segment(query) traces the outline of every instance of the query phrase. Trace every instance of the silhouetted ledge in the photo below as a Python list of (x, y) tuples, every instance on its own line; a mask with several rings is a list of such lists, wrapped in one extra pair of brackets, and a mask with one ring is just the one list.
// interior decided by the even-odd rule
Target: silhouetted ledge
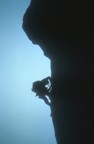
[(94, 19), (94, 8), (89, 0), (81, 0), (77, 1), (61, 0), (56, 1), (50, 0), (32, 0), (29, 6), (24, 15), (23, 20), (23, 28), (26, 33), (28, 37), (34, 44), (38, 44), (41, 48), (46, 56), (51, 60), (51, 68), (52, 86), (53, 88), (51, 102), (52, 100), (51, 112), (52, 110), (52, 118), (54, 126), (57, 144), (77, 144), (90, 143), (93, 139), (93, 143), (94, 142), (92, 130), (93, 130), (93, 112), (94, 106), (93, 102), (94, 90)]

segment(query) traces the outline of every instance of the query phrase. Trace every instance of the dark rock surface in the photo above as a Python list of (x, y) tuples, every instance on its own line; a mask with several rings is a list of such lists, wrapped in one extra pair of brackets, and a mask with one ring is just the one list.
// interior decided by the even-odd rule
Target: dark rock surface
[(93, 101), (94, 91), (94, 21), (94, 8), (92, 3), (88, 0), (71, 1), (67, 0), (57, 0), (59, 1), (51, 0), (32, 0), (23, 18), (23, 28), (29, 38), (33, 43), (37, 44), (43, 49), (44, 55), (48, 57), (51, 61), (51, 66), (52, 88), (53, 86), (51, 102), (52, 101), (51, 111), (52, 109), (52, 118), (55, 130), (56, 138), (58, 144), (77, 144), (90, 143), (93, 139), (93, 113), (94, 105)]

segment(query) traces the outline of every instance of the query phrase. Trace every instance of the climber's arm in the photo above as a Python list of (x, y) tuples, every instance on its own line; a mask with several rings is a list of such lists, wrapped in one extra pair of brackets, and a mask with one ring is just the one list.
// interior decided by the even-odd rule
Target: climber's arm
[(52, 79), (49, 77), (47, 77), (41, 81), (43, 84), (44, 85), (48, 84), (49, 82), (47, 81)]
[(45, 95), (43, 98), (43, 99), (46, 104), (50, 106), (51, 106), (51, 104), (46, 97)]

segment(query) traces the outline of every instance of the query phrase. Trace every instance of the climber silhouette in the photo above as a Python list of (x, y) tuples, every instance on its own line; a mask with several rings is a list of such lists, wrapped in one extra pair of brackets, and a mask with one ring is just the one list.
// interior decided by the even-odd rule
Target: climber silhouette
[(34, 82), (33, 84), (32, 91), (36, 93), (36, 97), (37, 96), (41, 99), (43, 99), (46, 104), (50, 106), (51, 104), (47, 98), (46, 96), (48, 96), (50, 99), (51, 87), (51, 79), (52, 78), (48, 77), (44, 79), (43, 80)]

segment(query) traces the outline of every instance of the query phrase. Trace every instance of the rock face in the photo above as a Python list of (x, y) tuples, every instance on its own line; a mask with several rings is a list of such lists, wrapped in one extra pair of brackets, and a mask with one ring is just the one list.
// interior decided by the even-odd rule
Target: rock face
[(52, 95), (51, 100), (52, 104), (51, 108), (52, 112), (52, 118), (54, 126), (57, 144), (77, 144), (90, 143), (93, 139), (93, 132), (92, 134), (93, 126), (93, 112), (94, 106), (93, 102), (94, 90), (94, 47), (94, 24), (93, 19), (94, 13), (94, 9), (91, 3), (91, 1), (87, 0), (72, 1), (66, 0), (57, 0), (59, 1), (51, 0), (32, 0), (29, 6), (24, 15), (23, 20), (23, 28), (30, 40), (34, 43), (39, 45), (43, 51), (45, 56), (47, 56), (51, 61), (51, 66), (52, 88)]

